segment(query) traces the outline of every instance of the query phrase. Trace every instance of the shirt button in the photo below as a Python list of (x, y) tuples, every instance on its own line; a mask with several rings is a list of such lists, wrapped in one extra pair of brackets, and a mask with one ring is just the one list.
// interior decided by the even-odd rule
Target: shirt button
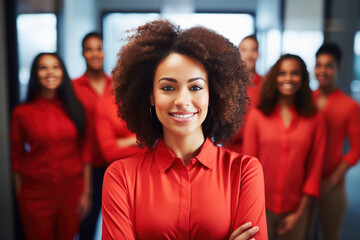
[(193, 166), (196, 162), (196, 159), (191, 159), (191, 163)]

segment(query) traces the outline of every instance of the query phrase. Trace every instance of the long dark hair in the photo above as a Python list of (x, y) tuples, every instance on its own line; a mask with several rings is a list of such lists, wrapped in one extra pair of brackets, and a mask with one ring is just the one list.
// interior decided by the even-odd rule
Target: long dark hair
[(264, 82), (261, 89), (259, 98), (260, 98), (257, 108), (261, 110), (265, 115), (271, 115), (273, 112), (278, 102), (279, 96), (279, 92), (277, 88), (276, 80), (279, 74), (280, 65), (283, 61), (288, 59), (292, 59), (296, 60), (299, 64), (301, 69), (302, 83), (300, 88), (295, 96), (295, 101), (294, 105), (297, 113), (302, 116), (308, 117), (313, 115), (316, 111), (316, 107), (314, 104), (312, 97), (312, 92), (309, 86), (309, 74), (307, 70), (306, 65), (302, 58), (296, 55), (290, 54), (286, 54), (281, 56), (277, 62), (272, 66), (268, 73), (265, 77)]
[(58, 61), (61, 67), (63, 74), (62, 81), (57, 90), (59, 97), (63, 104), (67, 113), (70, 118), (74, 123), (80, 136), (84, 136), (85, 122), (85, 114), (84, 109), (80, 102), (76, 96), (72, 86), (72, 84), (64, 63), (60, 57), (57, 53), (52, 53), (44, 52), (38, 54), (34, 59), (31, 67), (30, 78), (28, 86), (26, 103), (32, 101), (39, 92), (40, 90), (40, 85), (38, 77), (38, 67), (40, 59), (45, 55), (50, 55), (55, 57)]

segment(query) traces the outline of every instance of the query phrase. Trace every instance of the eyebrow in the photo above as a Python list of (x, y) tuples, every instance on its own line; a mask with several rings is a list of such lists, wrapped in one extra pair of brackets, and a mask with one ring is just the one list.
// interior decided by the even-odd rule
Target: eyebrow
[[(173, 78), (163, 77), (165, 78), (161, 78), (158, 82), (159, 83), (161, 81), (169, 81), (175, 83), (177, 83), (177, 80)], [(201, 80), (205, 82), (207, 82), (204, 78), (200, 77), (196, 77), (194, 78), (190, 78), (188, 81), (188, 83), (195, 82), (193, 81)]]

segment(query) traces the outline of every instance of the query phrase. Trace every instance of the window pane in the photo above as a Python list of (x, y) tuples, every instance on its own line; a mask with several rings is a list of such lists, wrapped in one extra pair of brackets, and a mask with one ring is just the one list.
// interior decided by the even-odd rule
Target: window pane
[(26, 94), (27, 85), (29, 80), (31, 64), (35, 56), (40, 52), (56, 52), (57, 41), (56, 16), (55, 14), (20, 14), (17, 18), (18, 43), (19, 63), (19, 79), (20, 83), (19, 87), (20, 93), (20, 101), (25, 100)]
[[(107, 73), (110, 73), (116, 62), (117, 54), (122, 46), (126, 44), (126, 39), (128, 35), (125, 30), (135, 28), (149, 21), (159, 19), (160, 16), (169, 20), (178, 25), (183, 29), (198, 25), (204, 26), (216, 31), (221, 34), (230, 39), (236, 46), (244, 36), (254, 33), (254, 29), (255, 29), (253, 16), (249, 14), (229, 14), (207, 13), (174, 14), (142, 13), (112, 13), (106, 15), (103, 20), (104, 46), (105, 55), (104, 68)], [(234, 30), (234, 25), (238, 28)]]

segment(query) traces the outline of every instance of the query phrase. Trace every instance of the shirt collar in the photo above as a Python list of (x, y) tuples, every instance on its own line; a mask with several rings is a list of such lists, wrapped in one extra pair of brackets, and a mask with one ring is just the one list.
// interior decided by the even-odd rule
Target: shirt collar
[[(163, 140), (163, 138), (160, 138), (157, 144), (154, 148), (154, 153), (155, 161), (157, 164), (159, 168), (160, 172), (163, 172), (170, 168), (174, 161), (179, 158), (175, 156), (172, 152), (166, 145)], [(206, 138), (206, 139), (200, 150), (200, 151), (194, 158), (198, 160), (203, 166), (207, 168), (212, 169), (214, 164), (214, 159), (217, 157), (216, 154), (217, 147), (215, 145), (209, 138)]]

